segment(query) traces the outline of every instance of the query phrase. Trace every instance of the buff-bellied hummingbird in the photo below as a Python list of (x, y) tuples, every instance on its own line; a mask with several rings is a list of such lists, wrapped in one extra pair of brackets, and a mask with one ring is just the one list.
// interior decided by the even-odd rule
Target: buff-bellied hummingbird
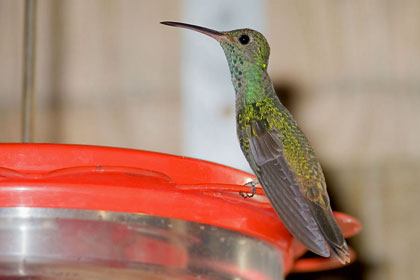
[(205, 34), (217, 40), (223, 49), (227, 59), (231, 74), (231, 78), (236, 94), (236, 110), (237, 134), (241, 149), (255, 174), (258, 180), (251, 185), (254, 193), (254, 185), (259, 182), (274, 209), (288, 230), (311, 251), (321, 256), (328, 257), (332, 254), (343, 264), (350, 262), (350, 253), (345, 240), (332, 212), (322, 169), (310, 143), (288, 110), (282, 104), (276, 94), (267, 71), (270, 48), (268, 42), (262, 34), (250, 29), (241, 29), (223, 32), (189, 24), (174, 22), (162, 22), (162, 24), (189, 29)]

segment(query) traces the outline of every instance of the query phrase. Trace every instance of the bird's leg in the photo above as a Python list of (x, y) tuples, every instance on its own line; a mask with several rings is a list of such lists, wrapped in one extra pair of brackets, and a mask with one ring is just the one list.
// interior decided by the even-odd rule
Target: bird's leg
[(251, 194), (242, 192), (239, 192), (240, 195), (244, 198), (250, 198), (254, 196), (256, 191), (255, 186), (260, 183), (259, 182), (258, 179), (255, 179), (251, 181), (246, 183), (246, 184), (243, 185), (246, 186), (250, 186), (252, 190)]

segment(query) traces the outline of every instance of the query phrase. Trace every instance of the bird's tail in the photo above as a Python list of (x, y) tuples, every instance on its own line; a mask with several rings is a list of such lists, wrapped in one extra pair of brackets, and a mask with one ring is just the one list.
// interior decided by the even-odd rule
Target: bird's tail
[(332, 253), (339, 262), (343, 264), (347, 264), (350, 263), (350, 253), (346, 242), (344, 239), (344, 242), (340, 245), (333, 243), (327, 241)]
[(321, 231), (325, 240), (328, 244), (332, 253), (337, 259), (340, 263), (345, 264), (350, 263), (350, 252), (347, 245), (342, 233), (336, 221), (331, 209), (329, 205), (327, 207), (323, 207), (311, 201), (310, 200), (308, 204)]

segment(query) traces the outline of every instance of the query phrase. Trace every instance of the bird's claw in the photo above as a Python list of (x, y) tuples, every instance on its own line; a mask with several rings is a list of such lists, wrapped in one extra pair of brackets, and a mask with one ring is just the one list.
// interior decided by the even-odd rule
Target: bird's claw
[(256, 191), (255, 186), (259, 183), (258, 180), (259, 179), (254, 179), (256, 180), (253, 180), (243, 185), (246, 186), (250, 186), (252, 191), (251, 190), (251, 194), (242, 192), (239, 192), (240, 195), (244, 198), (252, 198), (255, 194)]

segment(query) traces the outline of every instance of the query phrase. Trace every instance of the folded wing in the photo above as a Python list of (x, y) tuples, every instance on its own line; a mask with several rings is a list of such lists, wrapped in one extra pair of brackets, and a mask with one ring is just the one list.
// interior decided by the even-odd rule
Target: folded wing
[(299, 189), (295, 176), (291, 170), (285, 159), (283, 146), (281, 140), (282, 134), (276, 129), (249, 138), (249, 152), (258, 170), (254, 170), (269, 200), (285, 226), (292, 234), (309, 249), (315, 253), (325, 257), (331, 256), (323, 236), (303, 194)]

